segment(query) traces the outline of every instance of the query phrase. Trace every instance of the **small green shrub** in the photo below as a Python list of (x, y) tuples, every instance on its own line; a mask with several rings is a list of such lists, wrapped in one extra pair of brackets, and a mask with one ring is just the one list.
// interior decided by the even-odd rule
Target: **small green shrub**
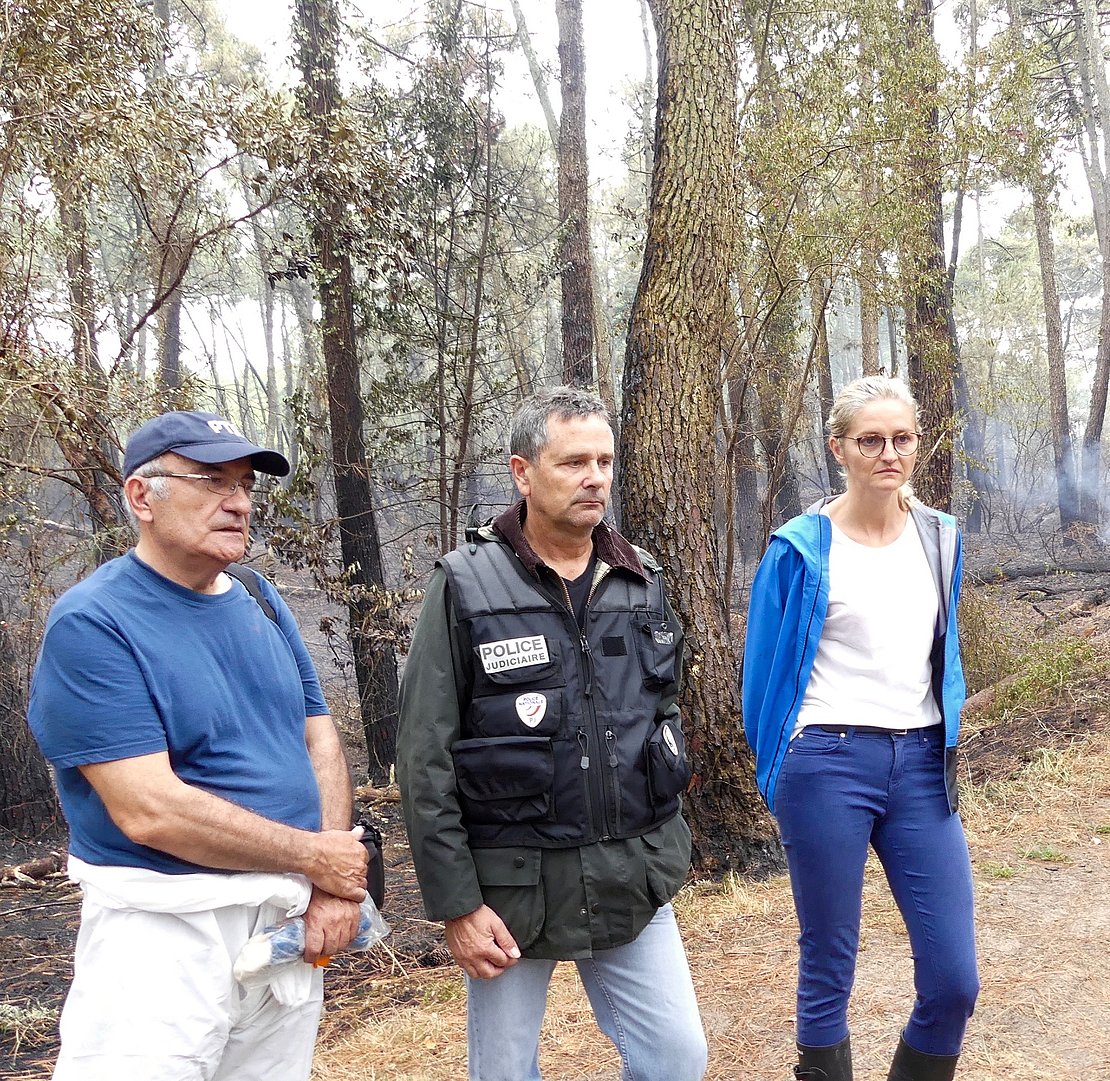
[(1050, 844), (1043, 844), (1024, 849), (1021, 854), (1023, 858), (1037, 861), (1063, 863), (1070, 862), (1070, 858), (1062, 849)]
[(969, 695), (995, 684), (1019, 668), (1024, 647), (1017, 634), (1007, 629), (1006, 612), (993, 590), (982, 588), (965, 588), (961, 595), (959, 611), (961, 654)]
[(992, 861), (985, 861), (976, 865), (980, 873), (985, 877), (1000, 879), (1008, 879), (1016, 877), (1018, 872), (1013, 868), (1005, 864)]
[(1106, 658), (1095, 649), (1087, 639), (1062, 637), (1034, 645), (1021, 659), (1014, 678), (999, 687), (990, 706), (989, 715), (998, 720), (1005, 720), (1016, 714), (1034, 714), (1065, 701), (1076, 702), (1081, 694), (1085, 683), (1105, 673), (1107, 666)]

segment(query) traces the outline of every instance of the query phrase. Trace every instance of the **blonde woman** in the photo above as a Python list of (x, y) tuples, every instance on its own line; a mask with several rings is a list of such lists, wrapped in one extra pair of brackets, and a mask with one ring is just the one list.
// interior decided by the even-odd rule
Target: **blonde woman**
[(950, 1081), (978, 992), (970, 863), (962, 825), (956, 810), (955, 748), (965, 689), (955, 624), (962, 557), (954, 518), (919, 504), (909, 486), (921, 439), (918, 405), (902, 381), (875, 375), (851, 382), (837, 397), (828, 420), (829, 445), (841, 467), (847, 489), (788, 522), (774, 534), (752, 585), (745, 646), (743, 702), (746, 735), (756, 755), (757, 780), (782, 834), (800, 929), (795, 1078), (810, 1081), (852, 1081), (847, 1013), (858, 949), (864, 865), (870, 848), (876, 852), (909, 933), (917, 997), (896, 1049), (887, 1081)]

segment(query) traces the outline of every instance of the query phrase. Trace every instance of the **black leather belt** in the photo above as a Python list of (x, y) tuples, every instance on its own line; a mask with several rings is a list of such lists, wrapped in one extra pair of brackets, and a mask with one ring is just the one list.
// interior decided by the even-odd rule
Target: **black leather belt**
[(943, 728), (940, 723), (922, 728), (900, 729), (890, 729), (876, 726), (856, 725), (844, 725), (840, 726), (828, 725), (816, 725), (812, 727), (824, 732), (832, 734), (845, 735), (849, 734), (860, 735), (904, 736), (912, 732), (927, 731)]

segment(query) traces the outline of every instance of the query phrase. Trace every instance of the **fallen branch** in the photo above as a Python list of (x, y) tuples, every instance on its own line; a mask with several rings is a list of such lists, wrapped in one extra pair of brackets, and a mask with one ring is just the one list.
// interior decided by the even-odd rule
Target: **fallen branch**
[(966, 571), (965, 576), (969, 581), (979, 585), (988, 585), (1025, 578), (1065, 576), (1071, 574), (1110, 574), (1110, 561), (1078, 561), (1070, 563), (1046, 563), (1021, 566), (1015, 566), (994, 564)]
[(53, 850), (45, 856), (19, 864), (0, 869), (0, 883), (38, 886), (49, 876), (63, 870), (66, 862), (66, 854), (59, 850)]

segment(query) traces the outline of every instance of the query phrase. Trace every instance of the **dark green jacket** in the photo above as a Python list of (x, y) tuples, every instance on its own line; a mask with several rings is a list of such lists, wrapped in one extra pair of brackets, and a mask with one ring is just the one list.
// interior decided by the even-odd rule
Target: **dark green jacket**
[[(473, 911), (484, 901), (502, 917), (527, 957), (578, 958), (631, 941), (681, 885), (689, 866), (689, 832), (681, 816), (670, 810), (659, 826), (642, 820), (635, 835), (614, 840), (597, 815), (582, 844), (564, 839), (561, 846), (546, 847), (542, 836), (528, 844), (505, 843), (505, 837), (473, 836), (461, 805), (452, 748), (475, 731), (468, 720), (477, 680), (480, 691), (484, 675), (456, 613), (445, 573), (438, 567), (430, 581), (402, 680), (397, 769), (414, 861), (429, 919), (447, 919)], [(517, 504), (481, 533), (476, 544), (494, 544), (532, 583), (538, 608), (566, 610), (566, 593), (558, 576), (538, 559), (522, 535), (523, 504)], [(654, 582), (659, 568), (604, 524), (594, 531), (598, 556), (592, 597), (603, 605), (607, 589), (621, 590), (627, 581)], [(655, 721), (678, 731), (677, 664), (673, 681), (653, 694)], [(668, 605), (664, 616), (676, 628), (676, 654), (681, 657), (681, 634)], [(633, 657), (637, 653), (630, 619), (626, 646)], [(628, 671), (618, 665), (612, 670), (625, 680)], [(562, 663), (578, 666), (578, 659), (569, 655)], [(592, 678), (605, 679), (604, 666)]]

